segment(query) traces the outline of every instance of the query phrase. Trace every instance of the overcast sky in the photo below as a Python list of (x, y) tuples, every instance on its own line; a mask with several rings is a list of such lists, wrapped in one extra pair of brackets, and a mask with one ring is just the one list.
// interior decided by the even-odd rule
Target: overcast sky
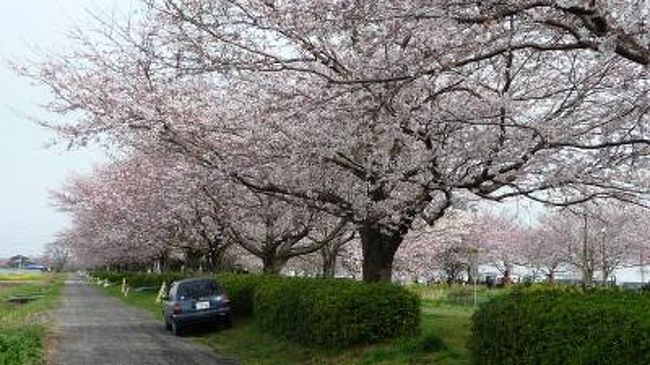
[(38, 126), (25, 115), (41, 117), (45, 115), (38, 105), (47, 99), (48, 95), (44, 89), (34, 86), (29, 80), (16, 76), (7, 64), (9, 60), (35, 58), (42, 51), (60, 49), (68, 44), (65, 35), (73, 26), (87, 24), (92, 20), (87, 10), (100, 11), (128, 10), (131, 0), (24, 0), (4, 2), (0, 14), (0, 238), (0, 258), (16, 254), (37, 255), (41, 253), (45, 244), (52, 241), (54, 234), (66, 225), (66, 217), (48, 205), (48, 191), (62, 185), (69, 174), (74, 171), (83, 172), (104, 159), (101, 151), (97, 148), (71, 152), (60, 146), (52, 148), (44, 147), (54, 138), (51, 133)]

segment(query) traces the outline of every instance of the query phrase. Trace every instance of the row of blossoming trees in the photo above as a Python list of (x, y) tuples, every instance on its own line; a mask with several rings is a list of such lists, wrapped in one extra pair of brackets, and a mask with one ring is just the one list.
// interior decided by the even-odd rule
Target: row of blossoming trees
[[(424, 267), (429, 260), (415, 252), (430, 252), (452, 258), (459, 254), (447, 246), (443, 227), (456, 225), (453, 213), (473, 200), (501, 201), (519, 196), (557, 207), (610, 199), (640, 205), (647, 204), (650, 142), (648, 115), (648, 14), (642, 1), (397, 1), (147, 0), (125, 19), (99, 19), (97, 28), (74, 35), (75, 46), (20, 70), (49, 88), (53, 97), (47, 109), (60, 115), (44, 123), (75, 145), (98, 139), (119, 151), (119, 159), (88, 177), (75, 178), (56, 198), (74, 216), (74, 226), (63, 234), (78, 256), (88, 262), (147, 261), (182, 251), (186, 261), (202, 260), (217, 268), (230, 248), (239, 256), (256, 256), (268, 271), (277, 271), (293, 258), (318, 252), (326, 272), (331, 272), (333, 258), (346, 241), (358, 239), (360, 250), (344, 255), (352, 266), (360, 262), (364, 281), (389, 280), (397, 265)], [(528, 249), (508, 244), (521, 230), (502, 218), (487, 223), (494, 238), (482, 241), (504, 246), (492, 260), (507, 268), (525, 251), (541, 257), (535, 265), (545, 267), (565, 226), (544, 225)], [(584, 226), (583, 247), (597, 241), (591, 217)], [(406, 246), (420, 231), (440, 238), (435, 240), (412, 240), (426, 250), (409, 250)], [(596, 231), (604, 243), (615, 231)], [(401, 247), (412, 258), (395, 257)], [(469, 235), (460, 242), (481, 241)], [(420, 226), (434, 225), (430, 232)]]
[[(329, 276), (340, 274), (357, 276), (361, 273), (362, 253), (355, 227), (347, 222), (315, 210), (274, 200), (234, 186), (210, 186), (209, 169), (161, 159), (153, 160), (138, 158), (122, 159), (97, 169), (92, 175), (71, 178), (68, 186), (53, 194), (56, 204), (72, 215), (73, 225), (61, 234), (61, 238), (83, 263), (96, 266), (111, 265), (152, 269), (156, 263), (163, 269), (174, 263), (193, 269), (218, 270), (238, 268), (271, 272), (290, 271)], [(443, 280), (447, 282), (472, 281), (479, 264), (508, 278), (516, 267), (525, 267), (528, 274), (541, 275), (552, 281), (560, 273), (577, 272), (590, 284), (596, 274), (606, 282), (616, 268), (647, 265), (645, 254), (650, 254), (650, 235), (646, 227), (650, 215), (645, 209), (618, 202), (600, 202), (541, 213), (536, 222), (524, 226), (513, 212), (498, 212), (473, 205), (468, 209), (452, 209), (432, 226), (421, 220), (416, 222), (396, 254), (393, 278), (404, 280)], [(522, 215), (529, 219), (533, 213), (529, 212)]]

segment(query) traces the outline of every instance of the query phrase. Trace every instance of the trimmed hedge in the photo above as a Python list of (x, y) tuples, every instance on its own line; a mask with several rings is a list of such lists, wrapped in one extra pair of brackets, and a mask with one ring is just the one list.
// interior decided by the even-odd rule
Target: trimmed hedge
[(248, 274), (243, 274), (225, 273), (223, 274), (218, 274), (217, 278), (226, 292), (232, 303), (232, 310), (234, 315), (247, 317), (253, 315), (254, 301), (254, 292), (260, 285), (272, 279), (270, 277), (262, 275)]
[(326, 279), (286, 278), (282, 279), (269, 280), (257, 288), (254, 298), (254, 313), (259, 326), (263, 331), (307, 345), (321, 347), (342, 347), (362, 343), (370, 343), (397, 336), (414, 334), (419, 331), (420, 301), (418, 296), (401, 287), (386, 283), (369, 284), (348, 280)]
[(650, 295), (612, 290), (596, 290), (584, 292), (576, 288), (528, 289), (517, 290), (507, 296), (496, 298), (482, 306), (474, 315), (470, 348), (475, 365), (613, 365), (650, 364)]

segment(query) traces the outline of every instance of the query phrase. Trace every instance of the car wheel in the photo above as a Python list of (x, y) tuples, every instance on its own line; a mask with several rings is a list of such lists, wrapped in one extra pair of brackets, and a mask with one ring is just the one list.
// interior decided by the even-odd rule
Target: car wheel
[(233, 327), (232, 321), (232, 317), (231, 319), (230, 317), (226, 319), (223, 324), (224, 328), (229, 329)]
[(181, 327), (177, 322), (173, 321), (171, 321), (171, 330), (173, 335), (178, 336), (182, 336)]

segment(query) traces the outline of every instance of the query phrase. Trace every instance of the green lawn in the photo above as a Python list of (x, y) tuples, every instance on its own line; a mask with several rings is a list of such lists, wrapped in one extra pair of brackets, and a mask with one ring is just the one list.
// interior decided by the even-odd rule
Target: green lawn
[[(466, 345), (470, 332), (470, 319), (473, 312), (473, 290), (468, 287), (427, 286), (414, 286), (409, 288), (422, 296), (422, 330), (419, 336), (398, 339), (377, 344), (342, 350), (327, 350), (308, 348), (259, 332), (252, 318), (236, 319), (232, 329), (202, 332), (190, 334), (192, 338), (213, 348), (220, 354), (237, 358), (247, 365), (288, 365), (292, 364), (347, 365), (414, 365), (425, 364), (448, 365), (469, 365), (469, 355)], [(160, 305), (155, 304), (155, 292), (131, 292), (127, 299), (121, 295), (119, 286), (112, 286), (106, 289), (110, 293), (133, 305), (146, 309), (160, 316)], [(501, 293), (480, 288), (477, 297), (479, 303)], [(471, 299), (466, 298), (468, 290), (471, 292)]]
[[(0, 286), (0, 364), (7, 365), (40, 364), (44, 362), (44, 350), (45, 338), (50, 328), (50, 322), (46, 312), (56, 306), (57, 301), (63, 281), (60, 277), (49, 275), (37, 276), (27, 276), (23, 278), (29, 283), (22, 283), (13, 276), (11, 286)], [(36, 299), (24, 304), (16, 304), (9, 302), (9, 298), (22, 297), (28, 296)]]

